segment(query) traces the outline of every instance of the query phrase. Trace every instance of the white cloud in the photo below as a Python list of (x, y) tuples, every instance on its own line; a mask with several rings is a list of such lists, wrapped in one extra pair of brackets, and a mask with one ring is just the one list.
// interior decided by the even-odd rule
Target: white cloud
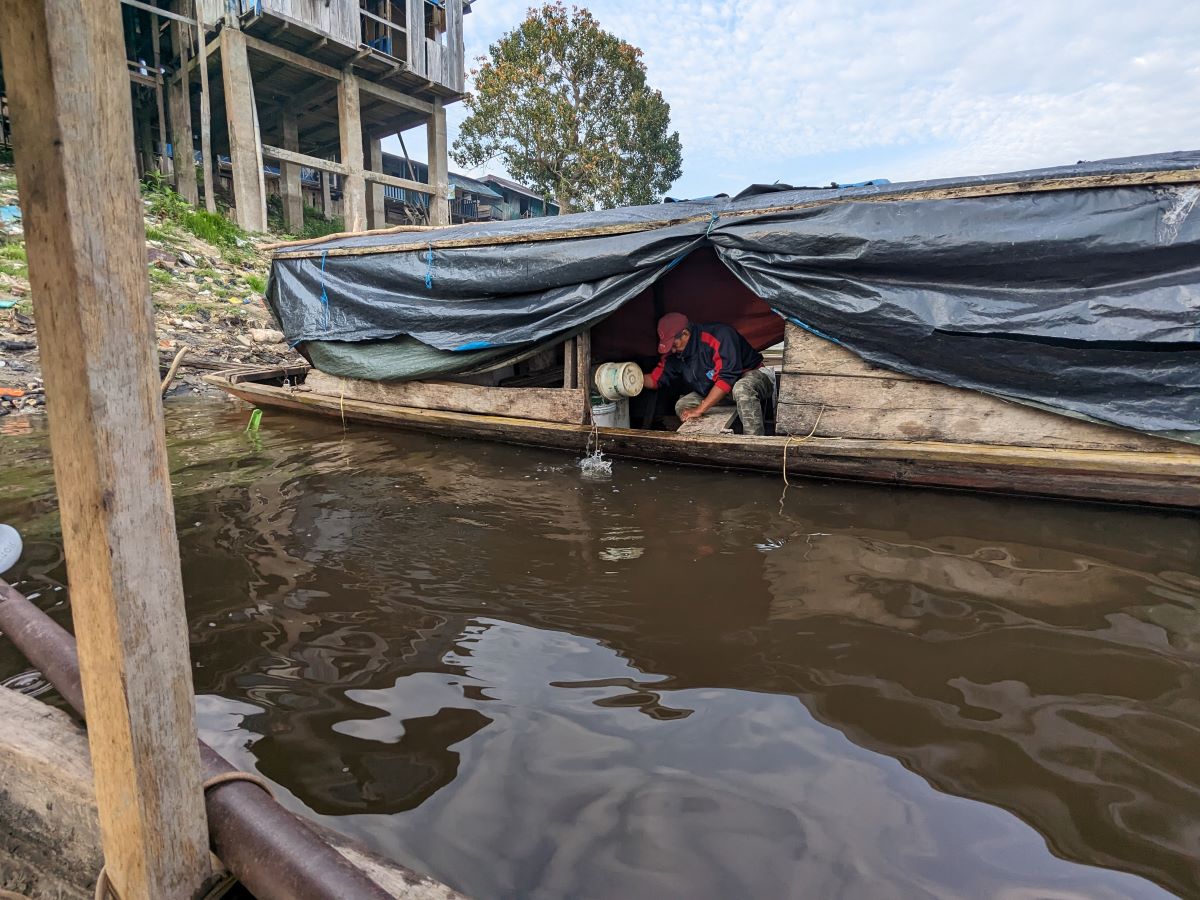
[[(979, 173), (1200, 146), (1200, 4), (1144, 0), (1138, 3), (1055, 0), (1001, 4), (931, 0), (909, 3), (850, 1), (836, 5), (808, 0), (655, 0), (596, 0), (586, 3), (603, 27), (642, 48), (651, 84), (665, 94), (685, 149), (684, 175), (676, 191), (690, 195), (737, 189), (754, 180), (818, 183), (881, 175), (894, 180)], [(488, 45), (523, 19), (528, 2), (478, 0), (466, 22), (468, 60), (486, 52)], [(452, 107), (451, 136), (463, 113)]]

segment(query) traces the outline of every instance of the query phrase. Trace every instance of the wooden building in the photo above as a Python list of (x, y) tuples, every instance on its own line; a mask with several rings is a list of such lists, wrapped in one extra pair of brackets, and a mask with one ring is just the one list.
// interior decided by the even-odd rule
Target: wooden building
[(503, 196), (503, 202), (493, 219), (507, 220), (555, 215), (561, 213), (558, 204), (543, 197), (534, 191), (516, 182), (493, 175), (486, 175), (481, 180)]
[[(422, 195), (430, 224), (450, 223), (445, 106), (462, 98), (465, 82), (463, 20), (472, 0), (112, 0), (120, 3), (139, 172), (164, 172), (184, 197), (215, 211), (217, 190), (227, 186), (231, 218), (249, 231), (265, 231), (267, 182), (273, 175), (283, 198), (285, 227), (298, 232), (303, 226), (304, 181), (309, 181), (309, 201), (333, 215), (334, 177), (347, 229), (360, 230), (385, 224), (385, 189), (389, 187)], [(424, 125), (432, 163), (423, 181), (384, 173), (381, 141), (388, 136)]]

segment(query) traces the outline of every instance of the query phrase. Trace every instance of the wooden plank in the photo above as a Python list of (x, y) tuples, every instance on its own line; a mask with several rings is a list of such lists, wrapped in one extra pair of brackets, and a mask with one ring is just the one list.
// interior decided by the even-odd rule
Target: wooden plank
[(703, 435), (713, 435), (731, 433), (738, 414), (736, 406), (719, 405), (710, 409), (697, 419), (685, 421), (675, 430), (677, 434), (688, 436)]
[(425, 37), (425, 15), (424, 10), (425, 0), (405, 0), (406, 6), (407, 62), (409, 70), (418, 76), (425, 77), (427, 73), (423, 48)]
[(193, 6), (197, 21), (198, 54), (201, 88), (200, 111), (202, 177), (206, 212), (215, 213), (216, 209), (213, 175), (214, 159), (211, 146), (211, 103), (204, 20), (200, 5), (201, 0), (193, 0)]
[(785, 344), (782, 367), (784, 373), (820, 375), (851, 375), (861, 377), (889, 378), (895, 380), (914, 380), (911, 376), (873, 365), (846, 348), (832, 341), (820, 337), (788, 321), (785, 326)]
[(269, 159), (275, 159), (284, 162), (294, 163), (301, 166), (334, 173), (344, 175), (347, 171), (345, 166), (338, 162), (297, 152), (291, 149), (278, 147), (264, 144), (262, 148), (263, 156)]
[(235, 28), (224, 28), (221, 33), (221, 60), (229, 141), (236, 223), (246, 231), (260, 232), (267, 231), (265, 192), (263, 181), (261, 149), (256, 127), (256, 108), (247, 52), (247, 36)]
[(401, 407), (490, 415), (501, 415), (541, 421), (578, 424), (583, 414), (579, 391), (553, 388), (506, 388), (469, 385), (447, 382), (406, 382), (390, 383), (338, 377), (313, 369), (304, 384), (312, 390), (337, 398), (346, 398)]
[(939, 441), (1033, 447), (1145, 450), (1170, 448), (1174, 442), (1148, 437), (1121, 429), (1097, 425), (1018, 404), (973, 391), (929, 382), (876, 377), (782, 374), (776, 420), (779, 433), (862, 439)]
[(576, 371), (575, 381), (576, 389), (579, 395), (579, 401), (584, 411), (583, 424), (590, 424), (592, 420), (591, 415), (592, 370), (591, 357), (591, 342), (590, 329), (586, 329), (574, 338)]
[(251, 35), (244, 35), (246, 46), (250, 49), (286, 62), (295, 67), (332, 80), (341, 80), (342, 74), (340, 70), (311, 59), (301, 54), (273, 44)]
[(445, 84), (457, 92), (463, 92), (465, 85), (465, 50), (463, 26), (463, 0), (447, 0), (447, 21), (445, 61), (447, 73)]
[(577, 357), (578, 351), (576, 338), (572, 338), (563, 343), (563, 389), (573, 389), (579, 387), (578, 378)]
[(435, 192), (432, 185), (375, 171), (364, 171), (363, 175), (366, 181), (381, 185), (386, 185), (424, 194), (431, 195)]
[(389, 87), (364, 79), (360, 83), (360, 90), (373, 96), (386, 100), (396, 106), (425, 115), (432, 114), (433, 104), (421, 100)]
[(130, 141), (132, 126), (120, 7), (109, 0), (9, 0), (0, 16), (0, 45), (13, 124), (31, 286), (36, 316), (64, 549), (71, 576), (71, 601), (106, 866), (116, 891), (126, 900), (195, 896), (211, 871), (194, 717), (188, 635), (164, 434), (140, 200)]
[(193, 26), (196, 24), (195, 19), (189, 18), (183, 15), (165, 10), (157, 6), (137, 0), (121, 0), (122, 4), (158, 15), (175, 22)]

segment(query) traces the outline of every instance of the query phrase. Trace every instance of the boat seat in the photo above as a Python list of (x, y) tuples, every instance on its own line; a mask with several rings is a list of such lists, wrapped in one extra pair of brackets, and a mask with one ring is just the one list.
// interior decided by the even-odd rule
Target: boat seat
[(683, 435), (714, 435), (726, 433), (732, 433), (734, 424), (738, 415), (736, 407), (730, 406), (716, 406), (705, 413), (699, 418), (684, 422), (677, 428), (677, 433)]

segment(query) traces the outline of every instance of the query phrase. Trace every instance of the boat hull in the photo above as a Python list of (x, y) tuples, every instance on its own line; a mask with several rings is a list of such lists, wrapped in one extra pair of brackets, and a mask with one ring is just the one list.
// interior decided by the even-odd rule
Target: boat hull
[(281, 387), (268, 383), (287, 374), (302, 374), (305, 368), (214, 374), (205, 380), (230, 394), (256, 406), (329, 417), (340, 421), (381, 425), (452, 437), (485, 440), (583, 453), (595, 438), (608, 456), (690, 465), (772, 472), (779, 475), (828, 478), (1034, 496), (1200, 509), (1200, 452), (1182, 445), (1178, 451), (1135, 452), (1107, 450), (1072, 450), (938, 442), (720, 435), (682, 435), (672, 432), (617, 429), (405, 407), (322, 394), (299, 387)]

